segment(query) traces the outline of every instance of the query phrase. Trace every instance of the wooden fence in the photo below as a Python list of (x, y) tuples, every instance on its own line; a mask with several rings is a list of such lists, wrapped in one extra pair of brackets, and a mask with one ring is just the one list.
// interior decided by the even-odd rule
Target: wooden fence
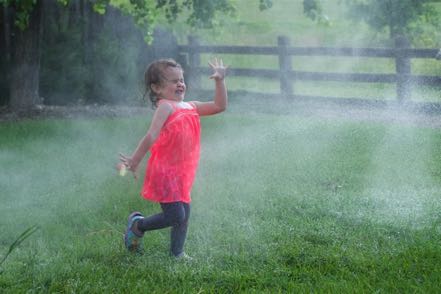
[[(209, 68), (201, 66), (201, 54), (227, 54), (250, 55), (272, 55), (278, 57), (278, 69), (261, 69), (239, 68), (233, 67), (229, 69), (229, 76), (259, 77), (280, 80), (280, 95), (295, 99), (299, 97), (293, 86), (295, 81), (327, 81), (350, 82), (379, 83), (391, 83), (396, 84), (396, 102), (408, 101), (411, 96), (411, 85), (418, 85), (441, 86), (441, 76), (413, 75), (411, 69), (411, 58), (424, 58), (433, 59), (437, 57), (438, 49), (411, 49), (406, 40), (402, 38), (396, 39), (395, 48), (341, 48), (319, 47), (290, 47), (290, 41), (287, 37), (279, 36), (277, 40), (277, 46), (213, 46), (201, 45), (196, 37), (189, 36), (187, 45), (178, 45), (179, 59), (186, 69), (188, 81), (192, 88), (200, 89), (200, 76), (210, 74)], [(292, 68), (292, 56), (322, 56), (345, 57), (369, 57), (394, 59), (396, 72), (391, 74), (373, 73), (345, 73), (297, 71)]]

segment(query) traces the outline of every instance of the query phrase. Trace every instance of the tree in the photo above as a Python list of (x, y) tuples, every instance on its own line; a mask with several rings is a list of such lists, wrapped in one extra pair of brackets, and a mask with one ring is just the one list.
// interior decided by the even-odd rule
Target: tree
[[(35, 106), (39, 101), (40, 46), (41, 30), (41, 25), (43, 10), (43, 6), (46, 1), (40, 0), (0, 0), (0, 4), (3, 6), (4, 14), (3, 20), (10, 20), (14, 24), (13, 29), (7, 30), (4, 22), (5, 29), (2, 30), (6, 44), (10, 44), (12, 57), (7, 69), (9, 73), (7, 76), (9, 88), (9, 104), (14, 111)], [(169, 21), (173, 21), (176, 17), (184, 12), (188, 14), (187, 23), (193, 26), (200, 27), (211, 27), (217, 13), (231, 13), (235, 10), (231, 0), (187, 0), (183, 1), (169, 0), (57, 0), (58, 4), (65, 5), (75, 1), (91, 2), (96, 12), (102, 14), (106, 13), (106, 8), (110, 5), (132, 16), (138, 26), (142, 28), (145, 33), (145, 41), (151, 42), (154, 28), (160, 15), (164, 14)], [(263, 4), (266, 0), (260, 0)]]
[(423, 19), (430, 24), (430, 23), (435, 24), (437, 19), (439, 24), (439, 18), (435, 17), (435, 12), (432, 6), (433, 0), (347, 0), (346, 1), (350, 6), (350, 14), (353, 19), (362, 20), (377, 31), (387, 28), (391, 39), (395, 39), (399, 36), (406, 36), (411, 38), (413, 33), (414, 24), (421, 21)]
[[(398, 36), (405, 36), (410, 39), (416, 39), (422, 36), (421, 27), (429, 25), (439, 29), (441, 24), (441, 16), (437, 10), (433, 8), (434, 3), (441, 3), (441, 0), (345, 0), (344, 2), (348, 7), (348, 17), (356, 21), (363, 21), (376, 31), (388, 30), (389, 36), (391, 40), (395, 40)], [(314, 20), (319, 19), (323, 12), (320, 0), (304, 0), (305, 14)]]
[[(15, 109), (26, 106), (30, 102), (37, 103), (38, 94), (39, 68), (39, 51), (31, 49), (38, 48), (40, 35), (41, 4), (31, 0), (15, 1), (1, 1), (3, 8), (4, 24), (5, 30), (3, 31), (4, 35), (5, 44), (7, 44), (6, 55), (3, 59), (8, 72), (5, 77), (8, 81), (11, 107)], [(11, 26), (6, 22), (10, 20), (14, 22), (15, 26)], [(12, 13), (13, 17), (9, 17)]]

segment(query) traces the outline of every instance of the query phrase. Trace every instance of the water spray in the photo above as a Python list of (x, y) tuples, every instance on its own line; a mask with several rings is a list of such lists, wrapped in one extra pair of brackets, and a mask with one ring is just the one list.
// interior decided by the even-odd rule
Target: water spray
[(435, 58), (438, 60), (441, 60), (441, 47), (437, 54)]

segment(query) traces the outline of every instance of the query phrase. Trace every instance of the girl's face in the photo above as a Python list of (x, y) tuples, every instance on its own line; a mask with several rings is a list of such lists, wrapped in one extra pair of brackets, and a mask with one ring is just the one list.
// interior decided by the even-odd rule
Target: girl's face
[(179, 68), (172, 67), (168, 67), (164, 70), (162, 79), (160, 85), (154, 84), (152, 87), (159, 99), (165, 99), (180, 102), (184, 100), (185, 93), (186, 87), (183, 76), (183, 71)]

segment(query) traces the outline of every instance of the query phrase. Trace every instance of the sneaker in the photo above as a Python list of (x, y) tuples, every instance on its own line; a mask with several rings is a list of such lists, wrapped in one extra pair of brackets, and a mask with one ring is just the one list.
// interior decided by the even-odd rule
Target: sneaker
[(193, 258), (188, 255), (184, 252), (181, 253), (181, 254), (174, 256), (176, 260), (182, 261), (189, 262), (193, 260)]
[(124, 235), (124, 239), (125, 247), (131, 252), (138, 252), (138, 253), (142, 251), (142, 245), (141, 240), (142, 236), (138, 236), (133, 232), (132, 227), (134, 222), (143, 218), (143, 215), (139, 212), (134, 212), (129, 215), (127, 228)]

